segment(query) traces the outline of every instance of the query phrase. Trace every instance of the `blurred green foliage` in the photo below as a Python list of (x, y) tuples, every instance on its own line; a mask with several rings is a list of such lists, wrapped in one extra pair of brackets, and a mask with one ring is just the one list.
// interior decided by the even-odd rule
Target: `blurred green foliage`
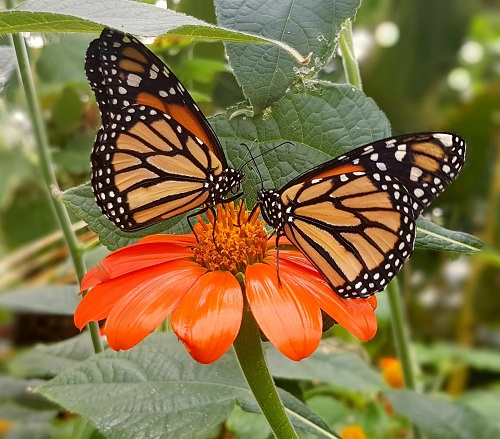
[[(498, 263), (500, 250), (500, 10), (494, 1), (456, 0), (364, 0), (357, 16), (354, 29), (365, 93), (374, 99), (390, 120), (394, 134), (418, 131), (443, 130), (457, 132), (468, 140), (468, 153), (465, 168), (460, 177), (434, 204), (429, 216), (450, 228), (474, 234), (482, 239), (491, 258), (480, 255), (456, 259), (440, 253), (419, 250), (405, 268), (402, 277), (409, 321), (414, 338), (423, 344), (416, 353), (422, 367), (420, 380), (429, 391), (445, 390), (457, 394), (464, 403), (498, 426), (498, 417), (491, 407), (500, 406), (500, 375), (494, 359), (486, 353), (500, 348), (500, 280)], [(27, 37), (37, 89), (60, 185), (65, 189), (87, 182), (89, 174), (89, 155), (100, 120), (94, 97), (86, 82), (83, 66), (85, 50), (94, 35), (44, 34)], [(5, 256), (57, 229), (39, 172), (22, 94), (7, 47), (8, 41), (3, 37), (0, 55), (0, 256)], [(191, 43), (189, 38), (162, 37), (156, 40), (153, 48), (179, 76), (208, 116), (245, 99), (227, 63), (222, 43)], [(300, 389), (307, 396), (309, 406), (332, 426), (339, 429), (350, 419), (360, 423), (371, 438), (399, 436), (406, 422), (389, 414), (384, 401), (329, 386), (312, 391), (307, 382)], [(374, 365), (380, 357), (395, 355), (384, 295), (379, 295), (379, 334), (365, 346)], [(208, 1), (182, 0), (175, 8), (215, 24), (214, 6)], [(94, 430), (78, 418), (72, 427), (57, 425), (44, 437), (71, 437), (69, 431), (86, 431), (80, 437), (98, 437)], [(234, 412), (226, 427), (243, 439), (256, 414)], [(341, 60), (337, 55), (318, 76), (335, 81), (344, 81)], [(45, 407), (46, 411), (32, 415), (34, 425), (54, 416), (53, 407)], [(342, 338), (349, 338), (341, 328), (335, 327), (330, 332)], [(468, 366), (468, 375), (459, 374), (462, 366)], [(21, 419), (26, 412), (15, 414)], [(266, 434), (266, 425), (259, 427)]]

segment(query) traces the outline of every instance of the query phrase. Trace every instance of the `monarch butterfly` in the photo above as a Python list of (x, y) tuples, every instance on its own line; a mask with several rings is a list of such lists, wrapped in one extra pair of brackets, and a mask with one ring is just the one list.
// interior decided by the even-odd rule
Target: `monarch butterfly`
[(412, 253), (416, 234), (416, 218), (457, 176), (463, 166), (466, 147), (463, 138), (451, 133), (418, 133), (389, 138), (360, 147), (303, 173), (288, 183), (280, 190), (262, 190), (258, 192), (258, 203), (261, 207), (264, 219), (275, 230), (277, 247), (280, 236), (285, 235), (310, 261), (323, 275), (338, 295), (344, 298), (368, 297), (385, 288)]
[(220, 143), (209, 123), (182, 84), (164, 63), (133, 36), (106, 27), (98, 38), (91, 43), (87, 51), (85, 67), (87, 76), (101, 112), (102, 126), (97, 134), (91, 157), (92, 172), (91, 183), (98, 204), (103, 213), (123, 231), (135, 231), (193, 209), (204, 204), (206, 209), (213, 209), (214, 204), (227, 202), (240, 196), (225, 197), (231, 192), (237, 192), (243, 178), (243, 172), (229, 167)]

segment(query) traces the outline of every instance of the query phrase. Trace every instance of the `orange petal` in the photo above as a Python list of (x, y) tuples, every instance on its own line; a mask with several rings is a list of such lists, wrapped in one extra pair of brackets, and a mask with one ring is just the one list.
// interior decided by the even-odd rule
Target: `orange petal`
[(191, 233), (189, 234), (182, 234), (178, 235), (162, 234), (147, 235), (139, 240), (138, 243), (148, 243), (152, 242), (159, 243), (170, 243), (182, 246), (189, 247), (196, 245), (196, 237)]
[(132, 290), (154, 278), (165, 274), (174, 268), (190, 267), (197, 266), (193, 262), (185, 261), (172, 261), (150, 267), (130, 273), (100, 284), (89, 291), (78, 305), (74, 317), (75, 325), (81, 330), (89, 321), (98, 321), (108, 317), (109, 313), (115, 304), (118, 302)]
[[(317, 275), (318, 271), (316, 267), (298, 250), (280, 250), (279, 253), (280, 263), (284, 260), (294, 263), (297, 269), (304, 271), (304, 275), (309, 275), (311, 271), (313, 275)], [(276, 265), (276, 256), (277, 252), (269, 252), (269, 257), (265, 260), (271, 265)]]
[(98, 321), (106, 318), (114, 305), (131, 290), (143, 283), (154, 277), (165, 273), (165, 267), (166, 263), (127, 274), (111, 280), (101, 283), (93, 288), (86, 294), (78, 305), (74, 317), (75, 325), (81, 330), (89, 321)]
[(241, 323), (243, 308), (243, 295), (240, 285), (232, 273), (217, 271), (204, 274), (181, 300), (172, 314), (171, 323), (173, 330), (182, 341), (193, 358), (201, 363), (207, 364), (217, 360), (230, 348), (238, 333)]
[[(141, 341), (150, 333), (155, 330), (158, 326), (171, 312), (174, 307), (205, 272), (205, 268), (199, 266), (192, 261), (174, 261), (164, 264), (162, 273), (154, 276), (130, 290), (114, 305), (108, 315), (105, 327), (109, 345), (113, 350), (129, 349)], [(157, 267), (147, 268), (147, 271), (152, 271)]]
[(304, 276), (304, 267), (296, 264), (287, 259), (280, 259), (280, 276), (295, 286), (300, 286), (314, 296), (319, 306), (342, 326), (354, 335), (364, 341), (370, 340), (375, 334), (377, 330), (377, 322), (372, 304), (374, 299), (344, 299), (337, 295), (319, 273), (310, 271), (307, 276)]
[[(131, 272), (173, 260), (192, 256), (193, 252), (190, 248), (169, 242), (162, 242), (157, 238), (155, 242), (151, 240), (147, 242), (142, 242), (125, 247), (113, 252), (105, 257), (100, 263), (95, 266), (84, 276), (81, 286), (82, 291), (98, 284)], [(164, 235), (152, 235), (157, 237)]]
[(260, 328), (272, 343), (285, 355), (290, 359), (298, 361), (312, 354), (317, 347), (321, 338), (322, 324), (320, 309), (313, 296), (303, 288), (297, 288), (281, 277), (281, 287), (278, 283), (275, 267), (267, 264), (255, 264), (247, 267), (246, 274), (246, 293), (251, 310)]

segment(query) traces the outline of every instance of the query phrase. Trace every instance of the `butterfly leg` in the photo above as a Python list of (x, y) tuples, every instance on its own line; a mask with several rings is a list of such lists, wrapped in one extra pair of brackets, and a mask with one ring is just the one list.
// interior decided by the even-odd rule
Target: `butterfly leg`
[(276, 271), (278, 283), (278, 284), (281, 288), (281, 282), (279, 270), (279, 239), (280, 235), (278, 234), (276, 234), (276, 247), (275, 245), (276, 251)]
[(215, 239), (215, 231), (217, 219), (216, 209), (212, 206), (211, 205), (207, 205), (206, 207), (201, 210), (198, 211), (191, 214), (186, 217), (192, 231), (196, 238), (197, 242), (199, 242), (199, 239), (190, 220), (192, 218), (202, 214), (210, 210), (214, 218), (213, 223), (212, 238), (216, 248), (220, 254), (220, 250), (218, 245)]
[(208, 206), (200, 210), (195, 212), (187, 216), (186, 218), (191, 230), (194, 235), (196, 239), (197, 243), (199, 243), (199, 240), (194, 228), (193, 224), (191, 222), (191, 218), (197, 217), (197, 216), (202, 214), (206, 212), (209, 208)]

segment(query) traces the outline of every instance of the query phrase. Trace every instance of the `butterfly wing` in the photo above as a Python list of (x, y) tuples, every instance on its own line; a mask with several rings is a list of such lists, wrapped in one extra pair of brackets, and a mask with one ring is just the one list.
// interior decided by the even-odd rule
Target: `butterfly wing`
[(134, 37), (105, 27), (99, 39), (91, 43), (87, 52), (85, 68), (101, 112), (103, 126), (98, 133), (91, 156), (92, 168), (92, 185), (98, 204), (105, 215), (124, 231), (132, 231), (140, 229), (195, 208), (203, 204), (210, 206), (224, 201), (224, 196), (241, 181), (242, 173), (229, 168), (220, 144), (208, 122), (181, 83), (162, 61)]
[(210, 125), (192, 98), (172, 71), (153, 53), (135, 37), (109, 28), (105, 28), (98, 39), (92, 42), (88, 48), (85, 67), (88, 79), (95, 94), (101, 113), (104, 125), (109, 119), (109, 115), (133, 104), (141, 104), (157, 109), (175, 119), (184, 127), (204, 142), (221, 161), (226, 168), (227, 164), (219, 141)]
[(92, 182), (96, 195), (97, 202), (103, 212), (123, 230), (136, 230), (169, 218), (197, 207), (206, 202), (209, 195), (206, 187), (210, 169), (215, 178), (221, 176), (222, 170), (221, 164), (208, 147), (190, 132), (182, 127), (175, 119), (153, 108), (140, 105), (133, 105), (127, 108), (125, 114), (117, 114), (111, 117), (111, 123), (101, 128), (97, 135), (96, 146), (100, 150), (93, 157), (94, 172), (92, 176)]
[(416, 230), (415, 221), (424, 208), (457, 176), (463, 165), (465, 154), (465, 141), (452, 133), (423, 133), (385, 139), (354, 150), (298, 176), (272, 197), (266, 197), (266, 190), (260, 197), (268, 220), (278, 233), (286, 235), (319, 270), (339, 295), (345, 298), (367, 297), (385, 288), (388, 283), (397, 273), (413, 251)]

